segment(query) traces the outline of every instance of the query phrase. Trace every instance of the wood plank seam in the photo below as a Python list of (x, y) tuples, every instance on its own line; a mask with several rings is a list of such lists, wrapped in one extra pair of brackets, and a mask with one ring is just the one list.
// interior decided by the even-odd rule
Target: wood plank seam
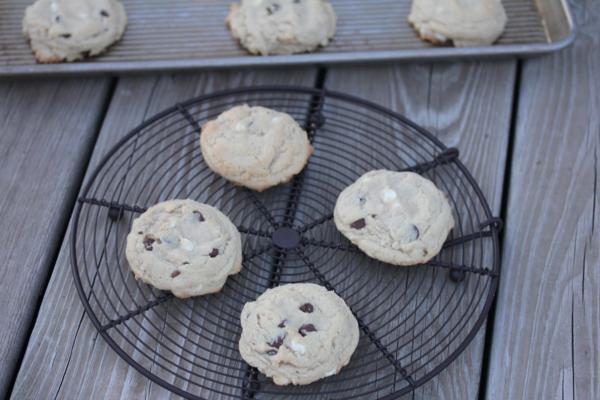
[[(507, 152), (502, 197), (500, 207), (500, 217), (504, 224), (506, 223), (508, 211), (509, 194), (512, 171), (512, 163), (514, 151), (514, 144), (517, 128), (522, 69), (522, 61), (517, 59), (513, 86), (513, 93), (511, 109), (510, 126), (508, 136)], [(497, 301), (497, 292), (490, 309), (486, 326), (484, 343), (483, 348), (482, 367), (478, 395), (478, 400), (485, 400), (487, 393), (487, 387), (491, 348), (495, 323), (495, 317)], [(499, 235), (500, 255), (502, 254), (506, 232), (503, 228)], [(501, 269), (502, 261), (501, 256), (499, 264), (500, 268), (499, 275), (498, 288), (500, 286), (502, 279)]]

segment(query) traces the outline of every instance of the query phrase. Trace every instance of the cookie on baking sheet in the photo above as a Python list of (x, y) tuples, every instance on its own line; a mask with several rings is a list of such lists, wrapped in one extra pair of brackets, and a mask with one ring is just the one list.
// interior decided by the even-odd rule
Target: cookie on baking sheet
[(339, 296), (321, 286), (308, 283), (299, 283), (280, 286), (266, 291), (253, 302), (246, 303), (241, 314), (242, 333), (239, 344), (240, 353), (245, 361), (269, 377), (278, 385), (294, 384), (298, 385), (307, 384), (338, 373), (349, 361), (358, 344), (359, 336), (358, 324), (350, 309)]
[(273, 54), (289, 54), (307, 52), (316, 50), (320, 46), (325, 46), (334, 35), (336, 28), (336, 16), (330, 2), (323, 0), (242, 0), (241, 3), (233, 4), (226, 21), (234, 37), (251, 53), (264, 55)]
[(73, 61), (100, 54), (108, 47), (122, 37), (127, 21), (125, 10), (120, 1), (116, 0), (38, 0), (32, 5), (27, 7), (23, 21), (23, 33), (30, 40), (30, 44), (38, 62), (45, 63), (54, 63), (64, 61)]
[(306, 133), (290, 115), (266, 108), (243, 105), (233, 108), (221, 114), (218, 118), (207, 123), (202, 127), (201, 148), (204, 159), (211, 170), (236, 184), (260, 191), (287, 181), (303, 169), (313, 150)]
[(134, 220), (132, 229), (127, 238), (126, 256), (132, 270), (137, 278), (159, 289), (171, 291), (176, 297), (185, 298), (219, 291), (223, 286), (228, 276), (237, 273), (241, 270), (242, 254), (240, 234), (230, 220), (218, 210), (208, 205), (189, 200), (171, 200), (153, 205), (138, 218)]
[(342, 191), (337, 200), (334, 211), (334, 221), (339, 231), (368, 255), (378, 260), (397, 265), (414, 265), (427, 262), (438, 254), (454, 224), (451, 207), (445, 195), (430, 181), (415, 173), (379, 170), (366, 173), (354, 183)]
[(408, 20), (418, 33), (422, 39), (430, 41), (436, 44), (442, 44), (452, 41), (455, 46), (459, 47), (492, 45), (503, 32), (507, 21), (506, 14), (501, 0), (413, 0), (412, 8)]

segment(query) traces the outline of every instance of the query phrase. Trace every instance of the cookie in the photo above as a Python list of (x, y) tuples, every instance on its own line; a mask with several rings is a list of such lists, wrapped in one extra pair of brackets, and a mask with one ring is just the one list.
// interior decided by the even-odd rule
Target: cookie
[(336, 27), (336, 16), (330, 2), (322, 0), (242, 0), (240, 4), (236, 3), (232, 5), (226, 21), (234, 37), (251, 53), (264, 55), (273, 54), (288, 54), (308, 52), (313, 51), (320, 46), (326, 46), (335, 33)]
[(38, 62), (45, 63), (54, 63), (64, 61), (73, 61), (100, 54), (108, 47), (122, 37), (127, 21), (125, 10), (122, 4), (117, 0), (38, 0), (32, 5), (27, 7), (23, 21), (23, 33), (29, 39), (31, 47)]
[(161, 290), (170, 290), (176, 297), (183, 298), (217, 292), (222, 288), (228, 276), (237, 273), (241, 270), (242, 257), (241, 238), (236, 228), (227, 217), (218, 210), (208, 205), (189, 200), (170, 200), (152, 206), (138, 218), (134, 220), (132, 228), (127, 238), (126, 256), (132, 270), (137, 278)]
[(438, 254), (454, 224), (451, 208), (445, 194), (439, 190), (432, 182), (414, 173), (380, 170), (369, 172), (360, 177), (357, 181), (342, 191), (337, 200), (334, 211), (334, 221), (339, 231), (368, 255), (373, 258), (395, 265), (414, 265), (427, 262)]
[(272, 379), (276, 385), (286, 385), (291, 383), (297, 385), (308, 384), (323, 378), (337, 374), (349, 361), (358, 344), (359, 336), (358, 324), (350, 309), (340, 297), (321, 286), (307, 283), (299, 283), (280, 286), (266, 291), (253, 302), (246, 303), (241, 314), (242, 332), (239, 345), (241, 355), (246, 362)]
[(452, 41), (455, 46), (459, 47), (492, 45), (503, 32), (507, 21), (505, 10), (500, 0), (413, 0), (412, 8), (408, 20), (413, 27), (419, 34), (422, 39), (430, 41), (436, 44), (443, 44)]
[(251, 107), (244, 105), (235, 107), (223, 113), (216, 119), (205, 124), (202, 129), (201, 140), (201, 149), (205, 161), (211, 170), (232, 182), (259, 191), (287, 181), (302, 170), (313, 151), (306, 133), (290, 115), (262, 107)]

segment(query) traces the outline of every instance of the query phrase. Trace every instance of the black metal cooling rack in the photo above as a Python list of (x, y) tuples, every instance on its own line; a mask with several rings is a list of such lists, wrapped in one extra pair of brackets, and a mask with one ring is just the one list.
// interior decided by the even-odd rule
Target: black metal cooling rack
[[(372, 103), (334, 91), (292, 87), (259, 87), (224, 91), (196, 98), (167, 109), (133, 130), (113, 148), (96, 168), (77, 203), (72, 234), (72, 264), (74, 280), (87, 313), (104, 339), (126, 361), (150, 379), (184, 397), (194, 399), (266, 399), (275, 398), (322, 399), (390, 399), (412, 391), (443, 370), (465, 349), (484, 321), (496, 291), (499, 273), (498, 233), (502, 222), (492, 216), (487, 202), (473, 177), (459, 160), (458, 150), (446, 147), (431, 134), (398, 114)], [(362, 334), (355, 354), (340, 374), (307, 386), (279, 387), (244, 363), (237, 349), (240, 333), (239, 314), (245, 302), (253, 300), (268, 288), (290, 282), (315, 282), (335, 291), (348, 303), (358, 320)], [(151, 205), (171, 198), (190, 198), (216, 206), (230, 217), (243, 235), (243, 272), (229, 278), (221, 292), (184, 301), (134, 280), (124, 257), (126, 237), (133, 219)], [(338, 193), (365, 172), (374, 169), (411, 170), (431, 179), (447, 194), (454, 209), (456, 225), (439, 256), (425, 265), (414, 267), (392, 267), (367, 257), (338, 233), (332, 221), (332, 212)], [(287, 184), (259, 193), (232, 185), (211, 172), (203, 161), (198, 142), (202, 124), (233, 106), (244, 103), (265, 106), (289, 113), (306, 129), (316, 150), (304, 171)]]

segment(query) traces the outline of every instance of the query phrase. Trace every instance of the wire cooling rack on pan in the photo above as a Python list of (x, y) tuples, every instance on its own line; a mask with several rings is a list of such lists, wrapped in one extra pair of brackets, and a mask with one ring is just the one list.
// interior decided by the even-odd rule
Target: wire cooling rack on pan
[[(224, 91), (185, 101), (155, 116), (132, 131), (110, 151), (91, 176), (77, 205), (72, 233), (72, 263), (74, 279), (86, 311), (105, 340), (125, 360), (150, 379), (186, 398), (213, 399), (274, 399), (286, 395), (290, 399), (390, 399), (413, 390), (443, 370), (465, 349), (484, 321), (496, 290), (499, 272), (498, 219), (492, 217), (488, 204), (473, 177), (459, 160), (457, 149), (448, 149), (424, 129), (393, 112), (366, 101), (336, 92), (295, 87), (260, 87)], [(243, 361), (237, 348), (241, 330), (239, 316), (244, 303), (255, 299), (269, 287), (290, 282), (314, 282), (335, 290), (355, 312), (361, 331), (360, 343), (348, 366), (337, 375), (310, 385), (278, 387)], [(221, 292), (183, 301), (135, 280), (124, 257), (125, 241), (133, 219), (151, 205), (172, 198), (190, 198), (218, 207), (235, 223), (242, 234), (244, 262), (242, 272), (229, 278)], [(457, 223), (439, 256), (425, 265), (414, 267), (393, 267), (367, 257), (338, 233), (332, 221), (332, 212), (338, 193), (361, 175), (373, 169), (412, 170), (428, 178), (449, 196)], [(233, 106), (244, 103), (268, 107), (291, 114), (307, 131), (316, 150), (303, 173), (288, 183), (260, 193), (234, 186), (210, 171), (203, 160), (198, 142), (202, 124)]]

